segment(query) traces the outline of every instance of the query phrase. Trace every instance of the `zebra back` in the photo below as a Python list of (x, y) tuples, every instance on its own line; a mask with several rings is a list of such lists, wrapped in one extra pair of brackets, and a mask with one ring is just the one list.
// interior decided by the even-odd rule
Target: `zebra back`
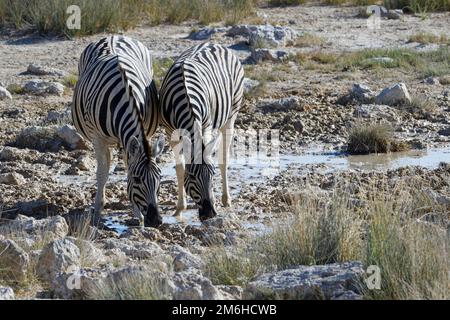
[(184, 129), (193, 134), (196, 126), (206, 129), (219, 129), (239, 111), (243, 95), (243, 80), (244, 76), (243, 69), (238, 59), (229, 49), (216, 44), (204, 43), (189, 49), (181, 54), (177, 61), (172, 65), (163, 81), (160, 92), (160, 107), (161, 123), (169, 133), (177, 129)]
[[(122, 119), (132, 113), (131, 117), (140, 120), (133, 127), (142, 126), (144, 136), (150, 136), (156, 131), (159, 119), (158, 114), (158, 100), (156, 87), (153, 78), (152, 63), (150, 53), (146, 47), (138, 41), (127, 37), (119, 36), (111, 36), (100, 40), (87, 46), (81, 55), (79, 65), (80, 78), (75, 89), (73, 111), (74, 123), (83, 135), (91, 140), (94, 134), (100, 134), (108, 140), (117, 140), (123, 144), (125, 124)], [(132, 120), (128, 117), (128, 122)]]

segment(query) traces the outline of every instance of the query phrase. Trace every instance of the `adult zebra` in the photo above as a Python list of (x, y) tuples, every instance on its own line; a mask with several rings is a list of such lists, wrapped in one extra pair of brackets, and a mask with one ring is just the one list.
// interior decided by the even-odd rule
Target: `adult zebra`
[(85, 138), (93, 143), (97, 161), (97, 189), (94, 206), (94, 211), (97, 218), (103, 209), (105, 196), (105, 186), (108, 176), (111, 159), (110, 147), (116, 145), (123, 147), (128, 176), (127, 189), (129, 198), (133, 205), (133, 211), (140, 221), (144, 220), (146, 226), (156, 226), (161, 224), (162, 220), (157, 207), (157, 191), (159, 187), (160, 171), (155, 161), (155, 157), (162, 151), (161, 141), (156, 142), (151, 151), (147, 138), (152, 136), (156, 130), (159, 121), (158, 110), (157, 90), (153, 79), (152, 63), (150, 53), (146, 47), (138, 41), (124, 36), (109, 36), (101, 39), (88, 45), (81, 54), (79, 65), (79, 80), (75, 88), (72, 107), (72, 117), (75, 127)]
[[(171, 67), (163, 81), (160, 93), (160, 109), (161, 123), (165, 128), (176, 157), (176, 171), (178, 183), (178, 201), (175, 215), (180, 214), (186, 207), (185, 191), (189, 194), (198, 206), (200, 220), (204, 220), (216, 215), (214, 204), (213, 184), (214, 166), (211, 155), (216, 151), (220, 135), (211, 138), (213, 130), (219, 130), (222, 137), (220, 150), (223, 157), (219, 162), (222, 180), (222, 202), (224, 206), (231, 206), (231, 201), (228, 188), (227, 174), (228, 154), (232, 140), (234, 125), (243, 97), (243, 82), (244, 74), (243, 69), (237, 57), (228, 49), (219, 45), (204, 43), (191, 48), (184, 52)], [(182, 139), (177, 138), (186, 136), (190, 139), (188, 144), (178, 144)], [(184, 152), (180, 153), (177, 146), (181, 146)]]

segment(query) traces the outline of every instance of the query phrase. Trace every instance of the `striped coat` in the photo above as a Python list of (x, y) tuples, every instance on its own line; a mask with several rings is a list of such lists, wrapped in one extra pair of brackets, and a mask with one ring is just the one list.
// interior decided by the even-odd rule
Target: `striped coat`
[(139, 41), (123, 36), (110, 36), (88, 45), (81, 55), (79, 63), (79, 80), (75, 88), (72, 109), (73, 122), (78, 131), (88, 140), (93, 143), (97, 160), (97, 192), (94, 207), (95, 213), (100, 213), (104, 205), (104, 188), (106, 183), (111, 160), (110, 146), (117, 145), (123, 147), (125, 160), (128, 170), (128, 179), (127, 188), (129, 197), (133, 205), (133, 211), (142, 220), (145, 216), (147, 224), (156, 225), (161, 223), (156, 202), (156, 193), (159, 185), (160, 171), (154, 159), (159, 150), (156, 145), (151, 149), (148, 143), (148, 138), (156, 131), (159, 119), (158, 112), (158, 101), (156, 87), (153, 79), (152, 62), (149, 50)]
[[(171, 139), (172, 148), (175, 148), (178, 142), (173, 136), (174, 132), (185, 132), (189, 137), (191, 146), (183, 147), (184, 155), (177, 155), (177, 173), (179, 198), (177, 208), (177, 215), (187, 207), (184, 192), (188, 193), (198, 205), (201, 219), (206, 219), (216, 214), (214, 206), (214, 197), (212, 191), (212, 178), (215, 170), (211, 160), (212, 154), (216, 151), (220, 136), (211, 139), (211, 132), (218, 130), (222, 135), (222, 146), (225, 156), (223, 160), (219, 165), (222, 173), (222, 201), (225, 206), (230, 205), (230, 200), (227, 181), (227, 170), (228, 152), (230, 147), (235, 120), (242, 103), (244, 71), (238, 59), (229, 49), (218, 45), (205, 43), (189, 49), (182, 54), (169, 70), (162, 84), (160, 95), (160, 110), (161, 122)], [(197, 138), (202, 138), (202, 143), (196, 143)]]

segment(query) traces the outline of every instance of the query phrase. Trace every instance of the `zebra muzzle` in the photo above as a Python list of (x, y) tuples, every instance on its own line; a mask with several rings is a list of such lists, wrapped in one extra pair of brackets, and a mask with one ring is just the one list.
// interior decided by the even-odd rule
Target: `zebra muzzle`
[(215, 209), (210, 200), (203, 200), (201, 205), (199, 208), (199, 217), (200, 221), (203, 221), (214, 217), (218, 214), (217, 213)]
[(151, 205), (150, 205), (147, 210), (147, 212), (144, 221), (144, 226), (147, 227), (157, 227), (161, 225), (162, 223), (162, 218), (160, 214), (157, 206)]

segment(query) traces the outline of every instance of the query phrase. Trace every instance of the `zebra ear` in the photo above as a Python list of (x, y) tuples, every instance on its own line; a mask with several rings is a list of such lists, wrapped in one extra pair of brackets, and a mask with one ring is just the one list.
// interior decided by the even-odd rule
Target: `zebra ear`
[(217, 150), (220, 139), (220, 135), (218, 134), (214, 136), (212, 140), (205, 145), (204, 152), (204, 158), (207, 163), (212, 163), (213, 161), (212, 157), (213, 155)]
[(138, 156), (142, 151), (142, 146), (137, 138), (138, 137), (133, 136), (130, 141), (127, 147), (127, 153), (129, 154), (129, 158), (134, 158)]
[(157, 141), (153, 144), (152, 149), (152, 157), (155, 158), (159, 157), (163, 150), (164, 149), (165, 141), (164, 135), (160, 135)]

